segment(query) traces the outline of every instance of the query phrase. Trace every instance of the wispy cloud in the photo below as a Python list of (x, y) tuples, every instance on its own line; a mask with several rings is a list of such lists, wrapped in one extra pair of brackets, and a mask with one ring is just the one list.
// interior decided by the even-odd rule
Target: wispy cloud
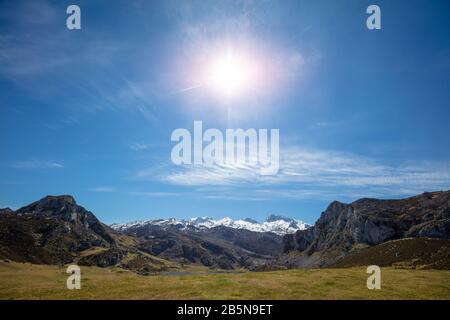
[(129, 148), (135, 151), (141, 151), (148, 150), (150, 147), (151, 146), (147, 144), (137, 143), (133, 143), (129, 145)]
[[(135, 112), (153, 121), (155, 117), (151, 99), (149, 80), (144, 80), (139, 76), (140, 81), (135, 81), (135, 76), (122, 74), (118, 69), (110, 66), (117, 65), (121, 53), (130, 49), (131, 44), (124, 42), (119, 43), (91, 33), (85, 35), (82, 41), (76, 37), (69, 37), (64, 21), (65, 11), (50, 1), (22, 1), (20, 2), (0, 3), (0, 20), (5, 20), (10, 23), (0, 26), (0, 77), (26, 90), (28, 94), (41, 100), (58, 100), (68, 116), (78, 118), (82, 114), (102, 111), (110, 109)], [(68, 87), (77, 92), (78, 99), (61, 94)], [(48, 124), (47, 127), (51, 129), (59, 128), (65, 124)]]
[(32, 160), (28, 161), (21, 161), (13, 163), (11, 166), (18, 169), (60, 169), (65, 167), (61, 164), (57, 162), (45, 161), (35, 160)]
[(173, 192), (130, 192), (131, 195), (141, 196), (158, 197), (176, 196), (180, 194), (179, 193)]
[(88, 190), (92, 192), (106, 193), (115, 192), (116, 190), (116, 189), (112, 187), (103, 186), (101, 187), (97, 187), (89, 188)]
[[(268, 176), (261, 176), (259, 165), (239, 164), (233, 164), (190, 166), (170, 166), (156, 170), (149, 169), (141, 171), (135, 176), (139, 179), (158, 179), (169, 184), (194, 188), (203, 188), (203, 193), (208, 197), (219, 197), (233, 199), (241, 198), (245, 199), (284, 198), (319, 198), (325, 196), (334, 198), (345, 195), (375, 196), (413, 194), (429, 190), (450, 189), (450, 167), (448, 163), (441, 163), (431, 162), (386, 164), (371, 158), (359, 156), (354, 154), (319, 150), (308, 150), (294, 147), (282, 150), (280, 157), (280, 169), (278, 175)], [(211, 187), (223, 187), (217, 192), (211, 192), (206, 188)]]

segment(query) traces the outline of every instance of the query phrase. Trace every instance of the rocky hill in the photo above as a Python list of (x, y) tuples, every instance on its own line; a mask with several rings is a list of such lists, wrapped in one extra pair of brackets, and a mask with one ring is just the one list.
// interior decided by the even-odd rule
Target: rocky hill
[(359, 250), (351, 252), (343, 258), (339, 260), (335, 263), (330, 265), (330, 267), (340, 268), (360, 266), (378, 265), (379, 266), (392, 266), (396, 268), (425, 269), (441, 269), (450, 270), (450, 240), (444, 239), (422, 238), (406, 238), (396, 240), (388, 241), (384, 243), (370, 247), (364, 250)]
[(352, 252), (365, 250), (366, 248), (392, 240), (407, 238), (429, 238), (450, 239), (450, 191), (424, 193), (415, 197), (399, 200), (360, 199), (350, 204), (346, 204), (335, 201), (323, 212), (314, 226), (305, 230), (298, 231), (294, 234), (284, 236), (283, 241), (285, 255), (278, 260), (278, 265), (293, 267), (319, 267), (328, 266), (342, 259)]
[(118, 266), (144, 273), (162, 270), (170, 266), (171, 264), (137, 249), (137, 243), (134, 238), (118, 233), (102, 223), (93, 214), (77, 204), (72, 196), (48, 196), (16, 211), (5, 209), (0, 211), (0, 258), (16, 261), (43, 264), (64, 264), (76, 262), (81, 265), (94, 265), (102, 267), (113, 266)]

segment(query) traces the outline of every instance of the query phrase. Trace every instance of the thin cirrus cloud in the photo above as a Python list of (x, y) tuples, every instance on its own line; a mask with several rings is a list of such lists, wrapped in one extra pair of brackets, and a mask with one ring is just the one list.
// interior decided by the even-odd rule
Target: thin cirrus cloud
[[(35, 1), (27, 1), (23, 3), (0, 4), (0, 20), (4, 18), (14, 22), (13, 26), (2, 30), (0, 37), (0, 78), (4, 77), (25, 89), (27, 93), (42, 100), (52, 101), (69, 87), (79, 92), (78, 96), (85, 102), (81, 104), (61, 94), (59, 104), (65, 108), (69, 116), (80, 117), (81, 112), (90, 113), (102, 111), (107, 109), (131, 111), (142, 115), (150, 120), (154, 120), (153, 110), (150, 100), (146, 83), (142, 84), (130, 81), (119, 72), (111, 71), (111, 65), (118, 64), (117, 60), (121, 53), (128, 49), (127, 44), (113, 41), (103, 40), (92, 34), (86, 37), (81, 45), (74, 39), (67, 37), (67, 30), (64, 24), (60, 25), (61, 12), (59, 8), (50, 2), (45, 1), (36, 6)], [(56, 124), (57, 129), (64, 124)], [(49, 129), (56, 128), (54, 123)], [(39, 24), (39, 28), (34, 27)], [(73, 54), (75, 48), (77, 52)]]
[(131, 195), (140, 196), (156, 197), (160, 197), (175, 196), (180, 195), (180, 193), (174, 192), (130, 192)]
[[(138, 191), (132, 191), (127, 193), (134, 196), (160, 197), (174, 196), (179, 195), (179, 193), (173, 192), (148, 192), (142, 191), (144, 192)], [(89, 188), (88, 190), (92, 192), (105, 193), (110, 193), (119, 191), (116, 188), (112, 187), (104, 186), (100, 186), (102, 187), (97, 187)]]
[(12, 164), (12, 167), (18, 169), (60, 169), (65, 167), (61, 164), (57, 162), (47, 161), (31, 160), (29, 161), (19, 161)]
[[(157, 178), (166, 183), (175, 185), (195, 188), (213, 186), (226, 188), (218, 194), (208, 194), (207, 197), (221, 197), (233, 199), (242, 198), (263, 199), (269, 196), (279, 198), (319, 198), (325, 196), (334, 197), (360, 194), (364, 196), (382, 196), (419, 193), (425, 190), (436, 190), (450, 188), (450, 172), (448, 163), (423, 163), (390, 165), (381, 163), (376, 160), (351, 154), (317, 150), (309, 150), (298, 148), (285, 149), (280, 155), (280, 169), (278, 175), (268, 176), (260, 176), (260, 169), (257, 165), (239, 164), (204, 165), (200, 166), (175, 166), (167, 167)], [(141, 179), (154, 179), (154, 170), (143, 170), (137, 176)]]
[(129, 148), (135, 151), (141, 151), (148, 150), (150, 147), (151, 146), (147, 144), (137, 143), (133, 143), (129, 145)]
[(97, 187), (89, 188), (88, 190), (92, 192), (106, 193), (115, 192), (116, 190), (115, 188), (111, 187), (101, 186), (103, 187)]

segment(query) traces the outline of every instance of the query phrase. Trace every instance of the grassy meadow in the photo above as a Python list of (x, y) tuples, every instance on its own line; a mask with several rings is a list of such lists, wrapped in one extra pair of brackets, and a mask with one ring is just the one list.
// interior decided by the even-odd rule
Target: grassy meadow
[(163, 275), (143, 276), (124, 270), (112, 268), (81, 267), (81, 290), (67, 290), (66, 285), (67, 275), (62, 267), (43, 265), (34, 265), (26, 263), (0, 262), (0, 299), (450, 299), (450, 271), (426, 270), (415, 270), (382, 268), (381, 281), (382, 290), (368, 290), (366, 286), (367, 275), (364, 268), (330, 269), (305, 269), (268, 272), (247, 272), (231, 274), (205, 274), (204, 270), (192, 269), (199, 274), (177, 275)]

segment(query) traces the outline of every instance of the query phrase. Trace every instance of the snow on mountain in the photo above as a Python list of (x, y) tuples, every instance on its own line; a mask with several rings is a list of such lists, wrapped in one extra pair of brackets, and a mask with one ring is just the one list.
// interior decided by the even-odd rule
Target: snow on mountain
[(237, 229), (243, 229), (258, 232), (271, 232), (282, 235), (294, 233), (298, 230), (303, 230), (311, 226), (310, 225), (300, 220), (298, 220), (281, 216), (271, 215), (265, 221), (261, 223), (249, 218), (236, 220), (227, 217), (217, 220), (207, 217), (198, 217), (187, 220), (178, 220), (173, 218), (142, 221), (138, 221), (122, 224), (112, 224), (111, 227), (116, 230), (123, 231), (131, 228), (149, 225), (164, 227), (168, 227), (173, 226), (182, 229), (190, 229), (199, 230), (212, 228), (220, 226), (224, 226)]

